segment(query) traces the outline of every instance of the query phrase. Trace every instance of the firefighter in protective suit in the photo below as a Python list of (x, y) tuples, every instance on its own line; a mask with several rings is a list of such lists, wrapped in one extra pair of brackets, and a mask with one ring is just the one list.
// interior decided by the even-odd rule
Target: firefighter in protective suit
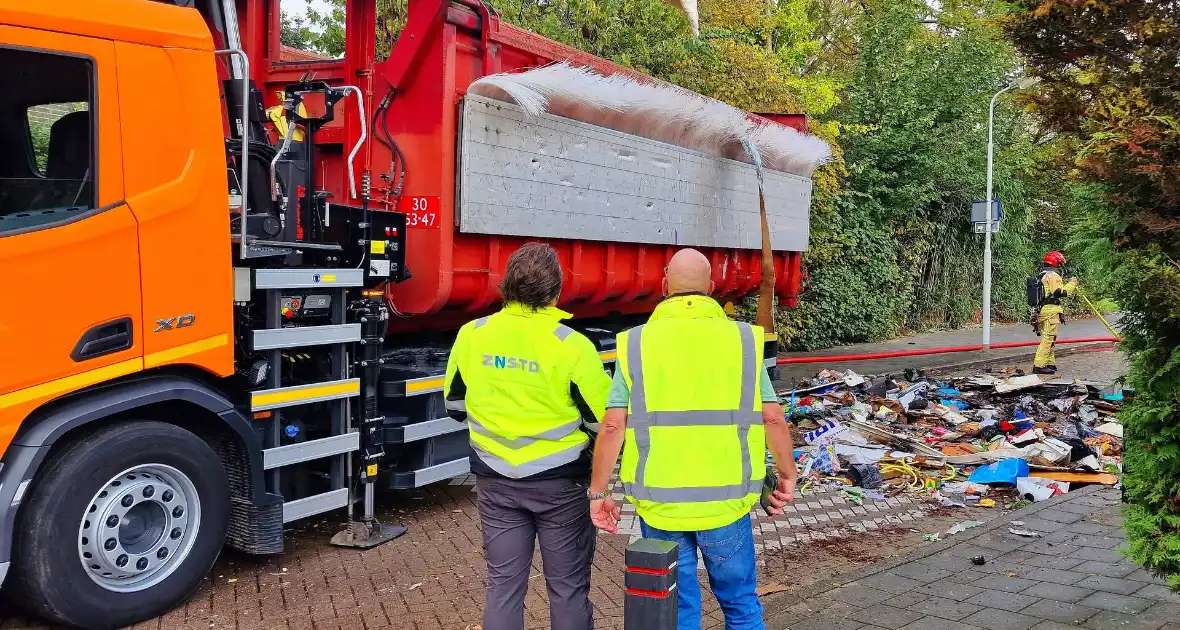
[(1077, 288), (1077, 278), (1071, 278), (1068, 283), (1063, 281), (1059, 271), (1066, 261), (1064, 255), (1058, 251), (1051, 251), (1044, 258), (1045, 265), (1040, 274), (1041, 297), (1033, 316), (1036, 329), (1041, 338), (1035, 357), (1033, 373), (1038, 374), (1055, 374), (1057, 370), (1055, 363), (1054, 348), (1058, 336), (1060, 324), (1064, 321), (1062, 301), (1064, 297), (1073, 295)]

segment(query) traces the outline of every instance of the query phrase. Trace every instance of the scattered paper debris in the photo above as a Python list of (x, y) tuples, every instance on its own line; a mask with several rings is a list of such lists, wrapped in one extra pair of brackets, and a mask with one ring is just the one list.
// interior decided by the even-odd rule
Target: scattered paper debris
[(777, 583), (762, 585), (757, 587), (756, 592), (759, 597), (781, 592), (789, 591), (790, 587)]
[(964, 521), (953, 526), (945, 532), (948, 535), (954, 535), (960, 533), (969, 529), (977, 527), (984, 523), (980, 521)]
[(1041, 533), (1029, 530), (1024, 530), (1013, 528), (1009, 528), (1008, 531), (1013, 534), (1024, 537), (1039, 537), (1043, 535)]

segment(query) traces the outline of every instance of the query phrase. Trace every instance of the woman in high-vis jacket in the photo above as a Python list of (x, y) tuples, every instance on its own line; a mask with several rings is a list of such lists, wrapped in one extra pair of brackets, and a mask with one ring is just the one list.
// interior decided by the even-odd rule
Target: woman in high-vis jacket
[(572, 315), (556, 308), (563, 278), (556, 252), (547, 245), (530, 242), (511, 255), (500, 290), (505, 306), (498, 312), (463, 325), (450, 354), (444, 386), (446, 406), (451, 417), (469, 422), (471, 472), (477, 477), (478, 500), (488, 571), (483, 630), (524, 630), (524, 604), (534, 546), (539, 539), (550, 603), (551, 627), (557, 630), (591, 630), (594, 621), (588, 595), (595, 540), (587, 493), (592, 439), (602, 418), (611, 381), (591, 340), (560, 322)]

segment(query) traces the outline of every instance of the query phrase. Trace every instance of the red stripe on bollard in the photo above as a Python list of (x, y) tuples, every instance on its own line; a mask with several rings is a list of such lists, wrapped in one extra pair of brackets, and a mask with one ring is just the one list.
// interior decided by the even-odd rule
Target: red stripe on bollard
[(635, 567), (627, 566), (625, 571), (633, 573), (658, 576), (668, 575), (671, 571), (671, 567), (662, 569), (655, 569), (640, 567)]
[(631, 595), (654, 598), (666, 598), (672, 591), (668, 590), (660, 592), (658, 591), (653, 591), (631, 588), (626, 588), (626, 595)]

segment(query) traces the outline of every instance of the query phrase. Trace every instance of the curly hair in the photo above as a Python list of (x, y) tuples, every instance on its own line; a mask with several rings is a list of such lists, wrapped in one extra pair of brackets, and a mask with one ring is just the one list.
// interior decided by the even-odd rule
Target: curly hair
[(556, 251), (548, 245), (541, 243), (527, 243), (511, 255), (508, 261), (505, 275), (498, 288), (501, 296), (505, 302), (518, 302), (529, 308), (536, 310), (550, 305), (559, 297), (562, 284), (562, 272)]

